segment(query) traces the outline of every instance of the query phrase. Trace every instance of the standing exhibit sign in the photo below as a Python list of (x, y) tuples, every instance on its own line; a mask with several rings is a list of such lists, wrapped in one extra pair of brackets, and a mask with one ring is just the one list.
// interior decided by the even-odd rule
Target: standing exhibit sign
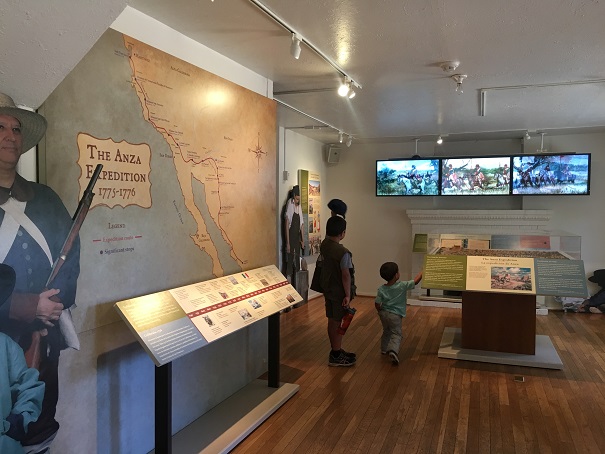
[(182, 287), (121, 301), (115, 304), (116, 309), (157, 366), (161, 366), (238, 330), (302, 301), (301, 297), (273, 264), (264, 267)]
[[(116, 303), (115, 308), (156, 365), (155, 378), (155, 452), (172, 454), (172, 361), (225, 336), (262, 319), (268, 318), (268, 387), (275, 389), (268, 397), (228, 429), (222, 429), (218, 424), (209, 431), (207, 418), (202, 417), (195, 423), (205, 428), (205, 436), (201, 444), (209, 444), (200, 452), (228, 452), (298, 391), (299, 385), (279, 383), (279, 311), (300, 302), (302, 298), (273, 264), (264, 267), (135, 298)], [(248, 390), (241, 395), (232, 399), (249, 402), (253, 398)], [(190, 442), (181, 440), (176, 443), (181, 447)]]
[(304, 233), (305, 244), (306, 246), (304, 255), (314, 255), (319, 253), (319, 249), (321, 242), (321, 211), (322, 207), (321, 200), (321, 179), (319, 173), (300, 169), (298, 172), (298, 179), (301, 192), (301, 204), (305, 228)]
[[(586, 298), (588, 295), (583, 260), (569, 260), (558, 252), (518, 251), (492, 251), (495, 255), (476, 256), (463, 254), (467, 250), (459, 249), (456, 254), (434, 255), (429, 254), (425, 256), (424, 265), (423, 288), (465, 291), (481, 291), (486, 292), (560, 296), (570, 296)], [(474, 249), (474, 253), (481, 252)]]

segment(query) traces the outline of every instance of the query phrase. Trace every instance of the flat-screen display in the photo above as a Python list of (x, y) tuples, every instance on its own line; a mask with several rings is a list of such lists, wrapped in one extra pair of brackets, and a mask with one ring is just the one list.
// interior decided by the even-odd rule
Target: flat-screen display
[(541, 154), (526, 154), (513, 157), (512, 194), (521, 195), (588, 195), (590, 188), (590, 172), (591, 154)]
[(378, 160), (376, 163), (376, 196), (434, 196), (439, 194), (439, 159), (396, 159), (392, 160)]
[(466, 157), (442, 158), (441, 181), (441, 195), (447, 196), (452, 195), (510, 195), (511, 163), (511, 156), (490, 156), (488, 157)]

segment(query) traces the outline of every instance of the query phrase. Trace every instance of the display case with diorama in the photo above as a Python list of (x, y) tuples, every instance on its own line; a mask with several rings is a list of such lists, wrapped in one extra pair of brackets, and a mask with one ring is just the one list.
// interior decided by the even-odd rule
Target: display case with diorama
[[(546, 266), (554, 267), (559, 263), (552, 260), (564, 260), (567, 266), (581, 261), (581, 237), (567, 232), (557, 231), (536, 231), (517, 234), (504, 233), (488, 234), (440, 233), (415, 234), (413, 252), (413, 270), (426, 266), (426, 256), (464, 257), (465, 275), (448, 272), (445, 276), (441, 276), (438, 282), (425, 280), (422, 290), (416, 290), (413, 294), (420, 299), (451, 301), (460, 301), (460, 290), (472, 285), (472, 275), (467, 284), (467, 266), (478, 266), (475, 261), (479, 261), (489, 265), (484, 271), (489, 275), (482, 285), (478, 281), (474, 284), (487, 286), (484, 290), (500, 292), (530, 291), (535, 294), (540, 294), (540, 289), (533, 285), (537, 278), (536, 273), (548, 273)], [(573, 293), (574, 291), (560, 289), (564, 293)], [(454, 266), (457, 259), (453, 258), (450, 266)], [(584, 271), (577, 269), (578, 277)], [(527, 263), (523, 266), (517, 266), (521, 263)], [(445, 259), (438, 259), (443, 263)]]

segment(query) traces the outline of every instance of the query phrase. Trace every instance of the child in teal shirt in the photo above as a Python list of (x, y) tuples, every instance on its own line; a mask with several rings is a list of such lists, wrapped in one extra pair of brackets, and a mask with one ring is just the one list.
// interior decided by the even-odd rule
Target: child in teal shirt
[(383, 333), (381, 339), (381, 354), (388, 354), (394, 365), (399, 364), (398, 354), (400, 347), (402, 336), (402, 318), (406, 316), (407, 296), (407, 291), (414, 288), (418, 284), (422, 278), (422, 272), (419, 272), (415, 278), (409, 281), (398, 282), (400, 277), (398, 266), (395, 262), (385, 262), (380, 269), (380, 275), (387, 282), (378, 289), (375, 305), (383, 327)]
[[(30, 423), (36, 421), (40, 415), (45, 387), (44, 383), (38, 380), (38, 371), (27, 367), (22, 349), (19, 345), (6, 335), (0, 332), (0, 454), (21, 454), (26, 453), (20, 442), (25, 436)], [(10, 298), (15, 285), (15, 270), (6, 264), (0, 264), (0, 306)]]

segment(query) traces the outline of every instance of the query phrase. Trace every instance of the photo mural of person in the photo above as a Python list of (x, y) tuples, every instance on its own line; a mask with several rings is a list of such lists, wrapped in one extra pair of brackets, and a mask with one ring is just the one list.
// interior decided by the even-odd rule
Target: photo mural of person
[(70, 230), (72, 219), (58, 195), (48, 186), (28, 181), (19, 175), (16, 169), (21, 155), (35, 146), (45, 134), (47, 123), (45, 118), (34, 112), (17, 107), (8, 95), (0, 93), (0, 259), (16, 271), (16, 281), (14, 291), (0, 307), (0, 330), (18, 343), (23, 350), (28, 366), (38, 368), (40, 380), (46, 385), (41, 414), (37, 421), (30, 424), (21, 443), (26, 453), (46, 453), (60, 428), (55, 416), (59, 393), (58, 372), (60, 351), (68, 347), (58, 320), (66, 320), (66, 310), (74, 305), (79, 271), (79, 239), (75, 240), (72, 248), (50, 288), (45, 288), (54, 262), (58, 257)]
[(300, 188), (296, 184), (291, 191), (291, 196), (286, 203), (283, 226), (284, 226), (285, 241), (286, 277), (290, 278), (293, 285), (294, 283), (294, 276), (296, 272), (300, 270), (300, 262), (301, 252), (304, 248), (303, 229), (304, 224), (300, 202)]

